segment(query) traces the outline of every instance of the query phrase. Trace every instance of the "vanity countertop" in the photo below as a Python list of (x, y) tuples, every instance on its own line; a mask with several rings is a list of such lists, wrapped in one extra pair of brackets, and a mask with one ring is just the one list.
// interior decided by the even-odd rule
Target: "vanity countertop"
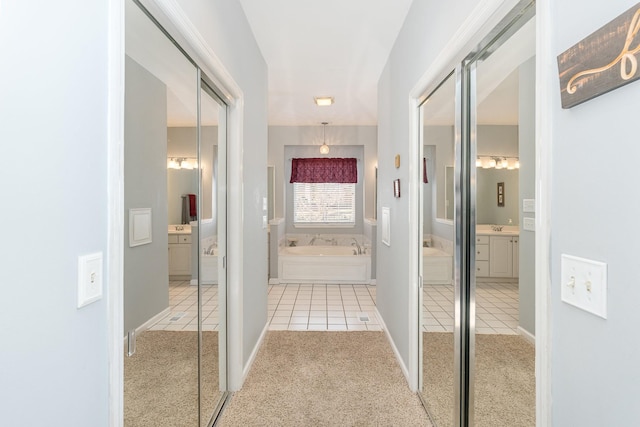
[(191, 229), (191, 225), (186, 224), (184, 225), (169, 225), (168, 228), (168, 234), (172, 235), (177, 234), (184, 234), (191, 235), (192, 231)]
[(519, 226), (503, 226), (501, 231), (494, 231), (490, 225), (478, 225), (476, 229), (476, 235), (503, 236), (519, 236)]

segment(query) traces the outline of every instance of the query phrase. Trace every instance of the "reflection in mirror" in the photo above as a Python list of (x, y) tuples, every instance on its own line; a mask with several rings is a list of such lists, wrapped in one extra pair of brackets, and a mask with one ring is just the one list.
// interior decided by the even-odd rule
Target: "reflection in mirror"
[(129, 343), (136, 342), (135, 351), (124, 359), (124, 423), (125, 427), (177, 425), (198, 427), (198, 358), (197, 287), (190, 284), (192, 268), (192, 249), (197, 240), (189, 225), (181, 225), (181, 194), (197, 194), (197, 171), (168, 169), (168, 156), (174, 149), (185, 151), (174, 154), (196, 158), (196, 134), (186, 136), (178, 149), (172, 146), (171, 130), (176, 126), (195, 126), (197, 117), (197, 70), (135, 4), (128, 0), (125, 4), (125, 52), (125, 159), (124, 189), (125, 209), (147, 207), (152, 209), (152, 243), (124, 249), (124, 334), (135, 330), (135, 339), (130, 336)]
[(420, 394), (431, 417), (441, 426), (453, 425), (453, 414), (455, 405), (454, 370), (454, 320), (453, 247), (454, 190), (453, 185), (455, 102), (455, 77), (452, 73), (429, 97), (421, 108), (423, 125), (423, 174), (421, 213), (423, 227), (422, 269), (421, 274), (423, 278), (421, 329), (422, 333), (422, 371), (420, 381)]
[[(525, 337), (533, 342), (534, 304), (535, 299), (534, 232), (519, 230), (520, 200), (525, 193), (533, 198), (535, 188), (533, 171), (535, 130), (535, 24), (533, 18), (506, 40), (497, 42), (488, 48), (490, 53), (477, 61), (475, 89), (477, 102), (477, 153), (480, 158), (477, 169), (475, 266), (476, 276), (475, 290), (475, 357), (474, 410), (476, 426), (494, 426), (499, 419), (503, 425), (535, 426), (535, 398), (534, 347)], [(505, 158), (514, 160), (505, 163)]]
[(202, 427), (208, 426), (215, 413), (216, 406), (226, 389), (225, 360), (222, 356), (226, 351), (224, 306), (226, 275), (220, 261), (225, 254), (224, 212), (226, 208), (223, 190), (226, 131), (225, 125), (226, 109), (218, 103), (209, 89), (202, 89), (201, 94), (200, 121), (202, 130), (200, 144), (200, 169), (203, 212), (209, 211), (209, 216), (199, 222), (200, 232), (198, 284), (200, 307), (201, 352), (200, 373), (200, 422)]

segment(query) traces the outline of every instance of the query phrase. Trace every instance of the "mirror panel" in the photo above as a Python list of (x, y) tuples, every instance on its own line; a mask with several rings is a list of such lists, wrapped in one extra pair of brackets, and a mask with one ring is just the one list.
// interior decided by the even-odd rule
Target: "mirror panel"
[(455, 77), (453, 73), (429, 96), (421, 108), (423, 127), (423, 167), (422, 202), (423, 243), (421, 264), (424, 287), (421, 295), (422, 367), (421, 396), (432, 418), (441, 426), (453, 425), (453, 410), (455, 406), (454, 365), (454, 298), (453, 275), (453, 214), (454, 210), (453, 175), (454, 152), (455, 96)]
[[(151, 208), (152, 243), (133, 247), (125, 244), (124, 275), (124, 334), (135, 329), (135, 350), (124, 356), (124, 425), (128, 427), (171, 425), (198, 426), (198, 287), (191, 284), (193, 265), (197, 260), (192, 255), (197, 239), (197, 229), (192, 230), (188, 224), (191, 218), (190, 204), (180, 196), (197, 195), (197, 171), (195, 167), (197, 143), (195, 132), (173, 137), (175, 127), (195, 127), (197, 122), (197, 69), (131, 0), (125, 3), (125, 76), (125, 208)], [(184, 156), (181, 170), (171, 168), (169, 156)], [(182, 221), (183, 199), (187, 217)]]
[[(520, 179), (519, 160), (526, 164), (534, 158), (520, 157), (520, 145), (527, 141), (534, 141), (534, 135), (525, 135), (527, 129), (534, 129), (534, 79), (520, 78), (530, 69), (535, 69), (535, 60), (531, 60), (535, 52), (535, 23), (532, 19), (507, 39), (498, 41), (488, 47), (489, 53), (482, 55), (476, 66), (476, 85), (470, 88), (477, 94), (476, 119), (476, 146), (479, 159), (476, 169), (476, 203), (475, 272), (475, 375), (473, 401), (476, 426), (493, 426), (498, 419), (505, 425), (535, 426), (535, 369), (534, 346), (522, 337), (520, 325), (520, 312), (529, 297), (521, 298), (520, 287), (534, 287), (534, 282), (520, 277), (521, 264), (526, 271), (534, 272), (533, 257), (520, 257), (520, 238), (533, 238), (532, 232), (519, 229), (520, 203), (520, 185), (528, 185)], [(533, 292), (529, 303), (533, 304)]]
[(223, 397), (226, 386), (226, 358), (225, 319), (226, 273), (221, 261), (225, 253), (226, 243), (224, 229), (225, 225), (226, 201), (223, 190), (225, 185), (226, 108), (209, 89), (202, 88), (200, 95), (200, 170), (203, 212), (210, 211), (210, 217), (199, 221), (200, 236), (199, 265), (200, 328), (201, 332), (200, 395), (201, 427), (207, 427), (214, 417), (217, 404)]

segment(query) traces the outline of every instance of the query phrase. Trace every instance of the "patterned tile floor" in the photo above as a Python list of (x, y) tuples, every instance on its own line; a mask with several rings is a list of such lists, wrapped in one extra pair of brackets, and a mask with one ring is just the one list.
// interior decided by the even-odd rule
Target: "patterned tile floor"
[[(518, 283), (500, 283), (489, 282), (485, 283), (478, 283), (476, 289), (476, 333), (483, 334), (506, 334), (511, 335), (516, 334), (519, 320), (519, 298)], [(454, 293), (452, 285), (426, 285), (423, 289), (423, 332), (453, 332)]]
[(363, 285), (292, 284), (269, 285), (268, 298), (268, 310), (269, 330), (321, 330), (334, 331), (373, 330), (378, 331), (382, 330), (375, 314), (375, 286)]
[[(169, 293), (170, 313), (150, 327), (149, 330), (190, 331), (197, 331), (197, 287), (188, 281), (170, 281), (169, 286)], [(207, 330), (211, 331), (218, 330), (218, 285), (203, 285), (203, 330)]]

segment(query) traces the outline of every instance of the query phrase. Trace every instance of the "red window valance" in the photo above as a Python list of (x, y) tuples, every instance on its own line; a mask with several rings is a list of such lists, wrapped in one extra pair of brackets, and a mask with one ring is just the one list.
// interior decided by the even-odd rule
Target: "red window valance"
[(357, 158), (292, 158), (292, 169), (290, 183), (300, 182), (301, 183), (357, 183)]

